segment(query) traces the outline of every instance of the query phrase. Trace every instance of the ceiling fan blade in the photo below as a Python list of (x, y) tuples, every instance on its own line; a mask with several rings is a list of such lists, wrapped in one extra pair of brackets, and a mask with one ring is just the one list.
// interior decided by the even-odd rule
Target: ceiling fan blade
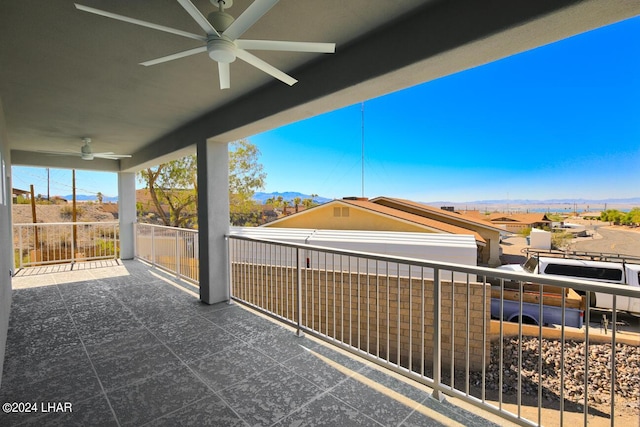
[(146, 66), (150, 66), (166, 62), (185, 57), (208, 51), (206, 46), (202, 46), (197, 48), (191, 49), (185, 51), (179, 52), (166, 56), (147, 61), (140, 63), (140, 65)]
[(94, 153), (92, 154), (94, 158), (99, 158), (110, 159), (115, 160), (123, 158), (130, 158), (133, 156), (129, 155), (121, 155), (115, 154), (111, 152), (106, 152), (102, 153)]
[(46, 154), (47, 155), (66, 156), (79, 156), (80, 154), (81, 153), (68, 151), (66, 152), (62, 151), (55, 151), (37, 150), (38, 153)]
[(245, 32), (257, 21), (273, 7), (279, 0), (256, 0), (223, 32), (223, 35), (234, 41)]
[(242, 49), (251, 50), (262, 50), (283, 51), (306, 52), (329, 53), (335, 53), (335, 43), (296, 42), (288, 41), (256, 40), (243, 40), (235, 40), (236, 46)]
[(180, 5), (184, 8), (205, 32), (205, 33), (209, 35), (214, 34), (219, 37), (221, 36), (216, 29), (212, 25), (193, 4), (190, 0), (177, 0)]
[(218, 65), (220, 85), (221, 90), (222, 89), (229, 89), (230, 87), (230, 67), (229, 63), (225, 63), (219, 62)]
[(206, 42), (207, 38), (203, 36), (187, 32), (164, 26), (140, 20), (93, 8), (75, 3), (75, 7), (79, 10), (118, 20), (133, 24), (142, 26), (166, 32), (173, 34)]
[(236, 56), (242, 60), (259, 69), (279, 80), (291, 86), (297, 82), (297, 80), (285, 73), (281, 71), (257, 57), (248, 52), (241, 49), (236, 49)]

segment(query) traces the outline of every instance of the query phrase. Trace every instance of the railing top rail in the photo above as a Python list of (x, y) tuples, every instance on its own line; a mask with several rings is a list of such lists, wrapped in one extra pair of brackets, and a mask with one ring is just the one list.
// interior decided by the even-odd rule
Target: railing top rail
[(407, 264), (420, 267), (466, 273), (481, 276), (488, 276), (507, 280), (563, 287), (569, 287), (577, 290), (606, 293), (632, 297), (640, 298), (640, 289), (621, 284), (599, 282), (577, 279), (527, 273), (515, 272), (486, 267), (472, 266), (461, 264), (432, 261), (414, 258), (387, 255), (351, 250), (331, 248), (311, 245), (287, 242), (234, 235), (227, 235), (226, 239), (231, 239), (278, 245), (287, 247), (317, 251), (340, 255), (366, 258), (378, 261), (394, 263)]
[(117, 221), (102, 222), (96, 221), (90, 222), (66, 222), (44, 223), (16, 223), (12, 226), (58, 226), (79, 225), (117, 225), (120, 223)]
[(136, 223), (136, 226), (141, 227), (139, 226), (146, 227), (164, 229), (174, 230), (179, 231), (196, 233), (199, 231), (198, 230), (179, 227), (167, 226), (154, 224), (144, 223)]

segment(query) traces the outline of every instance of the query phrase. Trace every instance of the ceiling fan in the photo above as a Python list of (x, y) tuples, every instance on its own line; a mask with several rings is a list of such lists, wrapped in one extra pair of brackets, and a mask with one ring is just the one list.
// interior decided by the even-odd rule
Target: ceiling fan
[(42, 151), (38, 151), (46, 154), (55, 155), (67, 155), (78, 156), (82, 158), (82, 160), (92, 160), (95, 158), (100, 158), (104, 159), (117, 160), (123, 158), (129, 158), (133, 156), (129, 155), (122, 155), (116, 154), (112, 152), (108, 152), (94, 153), (90, 145), (91, 141), (91, 138), (86, 138), (82, 138), (83, 145), (81, 148), (80, 152), (64, 152)]
[(238, 58), (291, 86), (297, 82), (297, 80), (250, 53), (246, 50), (263, 50), (326, 53), (335, 53), (335, 43), (325, 43), (239, 39), (239, 37), (272, 8), (279, 0), (255, 0), (236, 20), (223, 10), (232, 6), (234, 0), (210, 0), (213, 5), (219, 9), (210, 13), (207, 18), (196, 8), (190, 0), (176, 0), (185, 9), (204, 31), (206, 35), (199, 35), (101, 10), (75, 3), (75, 7), (79, 10), (197, 40), (206, 43), (202, 46), (143, 62), (140, 65), (150, 66), (205, 52), (218, 64), (220, 89), (230, 89), (230, 68), (229, 64)]

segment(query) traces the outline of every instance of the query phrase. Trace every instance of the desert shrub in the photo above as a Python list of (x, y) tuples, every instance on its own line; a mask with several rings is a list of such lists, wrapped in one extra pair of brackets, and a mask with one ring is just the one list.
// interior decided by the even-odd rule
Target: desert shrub
[(564, 231), (560, 232), (552, 233), (551, 239), (551, 243), (552, 249), (557, 250), (562, 250), (567, 249), (571, 242), (574, 237), (572, 233)]

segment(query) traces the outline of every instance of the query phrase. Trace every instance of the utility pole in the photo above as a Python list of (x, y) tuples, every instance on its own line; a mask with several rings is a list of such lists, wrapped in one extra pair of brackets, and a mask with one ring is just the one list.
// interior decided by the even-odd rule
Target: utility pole
[[(77, 252), (77, 230), (76, 219), (77, 215), (76, 206), (76, 181), (75, 168), (72, 171), (72, 211), (73, 233), (73, 250)], [(75, 257), (75, 254), (72, 254), (72, 257)]]
[(47, 201), (50, 201), (50, 170), (51, 169), (47, 168)]
[[(31, 207), (32, 213), (32, 221), (35, 225), (37, 223), (36, 214), (36, 210), (34, 192), (34, 185), (32, 184), (31, 183), (30, 188)], [(37, 224), (35, 227), (34, 225), (35, 235), (35, 248), (37, 251), (39, 244), (38, 233), (38, 229)]]
[(361, 179), (362, 183), (362, 198), (366, 197), (365, 196), (365, 142), (364, 107), (364, 100), (361, 104), (361, 144), (362, 160), (361, 158), (362, 166), (362, 175)]

